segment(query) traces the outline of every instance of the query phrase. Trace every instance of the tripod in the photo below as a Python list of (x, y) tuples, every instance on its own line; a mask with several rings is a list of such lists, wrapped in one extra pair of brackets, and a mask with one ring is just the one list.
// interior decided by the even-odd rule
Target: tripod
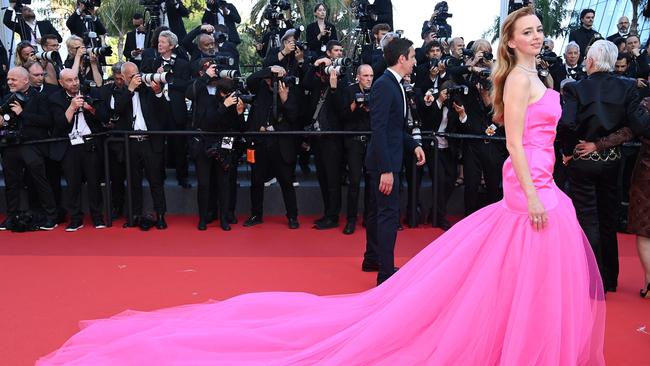
[(145, 38), (144, 45), (145, 43), (145, 48), (149, 47), (153, 33), (161, 24), (160, 19), (160, 12), (161, 8), (158, 4), (153, 6), (145, 6), (145, 18), (148, 13), (148, 16), (145, 28)]
[(11, 35), (10, 46), (8, 50), (8, 62), (11, 63), (11, 59), (13, 55), (14, 50), (15, 34), (17, 33), (16, 28), (20, 26), (20, 35), (29, 34), (31, 29), (26, 23), (22, 15), (22, 5), (19, 1), (14, 6), (15, 17), (15, 21), (11, 29), (12, 33)]

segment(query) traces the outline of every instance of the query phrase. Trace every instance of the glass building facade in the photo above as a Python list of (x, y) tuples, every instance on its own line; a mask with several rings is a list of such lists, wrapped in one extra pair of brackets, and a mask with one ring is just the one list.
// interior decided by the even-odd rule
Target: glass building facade
[[(573, 8), (578, 15), (582, 9), (589, 8), (595, 10), (595, 18), (593, 28), (601, 34), (605, 38), (617, 32), (617, 27), (618, 19), (622, 16), (626, 16), (632, 21), (632, 3), (628, 0), (576, 0)], [(650, 22), (640, 14), (642, 9), (639, 9), (639, 14), (638, 27), (637, 31), (640, 35), (642, 44), (644, 44), (650, 35)]]

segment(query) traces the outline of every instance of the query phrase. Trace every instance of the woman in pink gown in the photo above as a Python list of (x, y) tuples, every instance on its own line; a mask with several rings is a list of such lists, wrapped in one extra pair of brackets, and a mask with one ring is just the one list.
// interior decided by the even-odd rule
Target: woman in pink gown
[(508, 147), (511, 156), (503, 166), (504, 200), (486, 207), (463, 220), (424, 249), (381, 286), (358, 294), (323, 297), (305, 293), (251, 293), (218, 302), (177, 307), (150, 312), (126, 312), (108, 319), (89, 322), (61, 348), (39, 361), (38, 365), (347, 365), (603, 365), (604, 301), (602, 285), (591, 249), (577, 221), (572, 203), (553, 182), (555, 128), (561, 113), (558, 93), (544, 89), (535, 72), (535, 56), (540, 50), (544, 36), (539, 20), (529, 7), (508, 15), (503, 25), (498, 64), (494, 72), (494, 103), (496, 120), (505, 120)]

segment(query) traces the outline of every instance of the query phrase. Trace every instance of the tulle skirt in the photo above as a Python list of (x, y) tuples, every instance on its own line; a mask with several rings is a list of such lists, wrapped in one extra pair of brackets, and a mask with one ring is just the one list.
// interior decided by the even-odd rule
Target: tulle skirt
[(81, 330), (56, 351), (40, 360), (39, 365), (338, 365), (604, 365), (603, 348), (605, 306), (601, 281), (591, 248), (578, 223), (571, 201), (558, 190), (556, 206), (548, 211), (548, 227), (540, 232), (533, 231), (526, 213), (511, 211), (502, 201), (488, 206), (463, 220), (424, 249), (381, 286), (361, 293), (335, 296), (320, 296), (304, 293), (273, 292), (244, 294), (224, 301), (175, 307), (151, 312), (126, 311), (111, 318), (84, 322)]

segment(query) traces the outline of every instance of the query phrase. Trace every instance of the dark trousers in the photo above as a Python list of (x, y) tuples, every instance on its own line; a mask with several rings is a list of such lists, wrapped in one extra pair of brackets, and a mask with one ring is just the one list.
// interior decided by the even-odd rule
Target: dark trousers
[[(188, 179), (188, 141), (186, 136), (169, 136), (167, 140), (168, 144), (168, 155), (170, 164), (175, 168), (177, 180), (179, 181)], [(176, 130), (184, 130), (185, 128), (177, 125)]]
[[(224, 170), (217, 160), (209, 158), (205, 153), (198, 153), (195, 160), (198, 184), (197, 195), (200, 220), (207, 220), (209, 208), (211, 200), (211, 194), (216, 194), (218, 198), (220, 217), (223, 222), (226, 222), (225, 216), (228, 211), (229, 203), (229, 195), (230, 191), (229, 187), (230, 181), (229, 176), (230, 170)], [(230, 169), (234, 169), (231, 165)]]
[(84, 144), (68, 146), (62, 161), (64, 175), (68, 186), (68, 204), (70, 211), (72, 221), (80, 221), (83, 219), (82, 202), (82, 187), (84, 179), (86, 180), (89, 209), (93, 221), (102, 219), (102, 196), (100, 182), (100, 168), (102, 163), (99, 151), (100, 147), (94, 141), (88, 141)]
[(563, 163), (563, 158), (559, 142), (554, 142), (555, 161), (553, 173), (553, 177), (556, 184), (561, 190), (568, 194), (569, 193), (568, 186), (568, 176), (567, 167)]
[(399, 220), (400, 205), (399, 192), (400, 183), (399, 174), (393, 172), (393, 187), (390, 195), (385, 195), (379, 191), (380, 172), (373, 171), (368, 173), (368, 183), (370, 186), (370, 193), (368, 201), (368, 206), (366, 214), (366, 250), (364, 254), (364, 261), (379, 264), (378, 283), (382, 282), (389, 278), (394, 272), (394, 250)]
[(264, 144), (260, 144), (256, 149), (255, 154), (256, 163), (252, 165), (251, 190), (251, 214), (257, 216), (263, 216), (264, 184), (268, 176), (275, 176), (280, 184), (286, 211), (287, 218), (297, 218), (298, 215), (296, 193), (292, 183), (292, 179), (295, 168), (295, 162), (292, 164), (285, 162), (281, 155), (278, 144), (262, 146)]
[(370, 194), (369, 187), (364, 171), (364, 162), (366, 150), (366, 143), (352, 137), (345, 137), (344, 142), (346, 160), (348, 168), (348, 175), (349, 181), (347, 193), (347, 221), (356, 221), (358, 214), (360, 187), (362, 176), (364, 179), (365, 184), (364, 195), (364, 207), (368, 206), (368, 199)]
[(570, 189), (570, 195), (576, 210), (578, 220), (590, 243), (595, 255), (605, 286), (616, 286), (619, 269), (618, 256), (618, 249), (616, 232), (617, 222), (617, 182), (620, 165), (620, 160), (603, 162), (599, 161), (572, 159), (568, 166)]
[(111, 206), (116, 212), (123, 213), (125, 198), (125, 194), (126, 190), (125, 186), (126, 178), (126, 167), (123, 152), (124, 148), (122, 142), (118, 143), (111, 144), (109, 151), (113, 153), (109, 160), (109, 177), (111, 185)]
[[(438, 168), (435, 172), (435, 178), (438, 184), (437, 200), (436, 205), (437, 216), (438, 220), (445, 218), (447, 214), (447, 207), (450, 196), (454, 188), (454, 184), (457, 173), (457, 167), (456, 158), (450, 148), (437, 149)], [(434, 163), (433, 148), (425, 150), (428, 169), (433, 172), (434, 169)]]
[[(57, 211), (58, 217), (64, 217), (66, 212), (62, 204), (62, 191), (61, 180), (63, 176), (63, 171), (61, 162), (50, 159), (46, 157), (44, 159), (45, 169), (45, 173), (53, 194)], [(28, 189), (28, 200), (30, 209), (42, 211), (43, 210), (37, 189), (29, 173), (24, 176), (26, 186)]]
[(56, 220), (56, 206), (51, 188), (46, 176), (45, 166), (43, 158), (33, 158), (29, 159), (29, 165), (25, 162), (23, 150), (34, 148), (29, 146), (10, 146), (3, 149), (1, 155), (2, 169), (5, 180), (5, 194), (7, 206), (7, 214), (14, 215), (18, 213), (20, 209), (20, 197), (24, 182), (23, 180), (25, 171), (29, 176), (34, 188), (37, 192), (41, 207), (44, 209), (47, 219), (52, 220)]
[(466, 141), (463, 152), (464, 178), (465, 189), (464, 193), (465, 215), (469, 215), (483, 207), (479, 200), (479, 187), (481, 183), (481, 178), (483, 175), (487, 189), (487, 204), (496, 202), (503, 198), (502, 181), (502, 165), (506, 158), (507, 154), (503, 143), (495, 142), (484, 143), (483, 141)]
[(142, 215), (143, 209), (143, 201), (142, 180), (144, 175), (147, 179), (149, 184), (153, 202), (154, 210), (158, 213), (162, 214), (166, 212), (166, 202), (164, 188), (164, 158), (162, 152), (154, 152), (150, 140), (138, 141), (134, 139), (130, 139), (131, 169), (131, 174), (132, 180), (131, 185), (131, 189), (133, 200), (133, 211), (134, 215)]
[(341, 163), (343, 155), (342, 148), (342, 139), (337, 136), (324, 136), (313, 139), (312, 144), (314, 150), (316, 170), (324, 206), (324, 216), (338, 222), (339, 216), (341, 209), (342, 192), (341, 183)]

